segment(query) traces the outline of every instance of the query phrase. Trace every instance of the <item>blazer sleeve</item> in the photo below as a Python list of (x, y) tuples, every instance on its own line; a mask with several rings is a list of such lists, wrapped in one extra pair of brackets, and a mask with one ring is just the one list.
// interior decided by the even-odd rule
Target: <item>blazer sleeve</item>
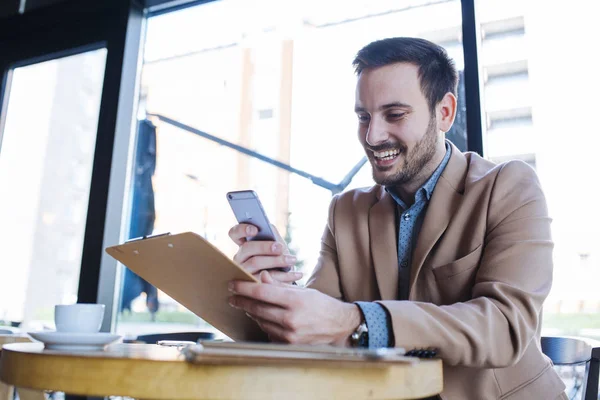
[(342, 299), (343, 296), (340, 284), (339, 268), (336, 243), (335, 239), (334, 216), (338, 195), (335, 195), (330, 204), (328, 216), (328, 222), (325, 228), (321, 241), (320, 255), (312, 275), (308, 281), (306, 286), (317, 290), (337, 299)]
[(550, 291), (552, 279), (552, 243), (546, 202), (535, 172), (525, 163), (518, 161), (505, 164), (499, 171), (490, 196), (486, 237), (483, 244), (483, 252), (472, 293), (472, 299), (465, 302), (439, 306), (430, 303), (405, 301), (385, 301), (379, 302), (390, 312), (396, 345), (409, 348), (434, 347), (439, 349), (439, 354), (446, 364), (472, 367), (495, 368), (507, 367), (519, 361), (530, 342), (536, 334), (541, 313), (542, 304)]

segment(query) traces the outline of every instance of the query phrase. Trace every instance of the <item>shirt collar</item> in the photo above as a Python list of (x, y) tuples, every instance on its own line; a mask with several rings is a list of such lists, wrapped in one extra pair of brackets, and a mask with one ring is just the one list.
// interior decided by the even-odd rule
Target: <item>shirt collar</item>
[[(444, 158), (431, 176), (424, 184), (421, 188), (418, 189), (415, 195), (415, 203), (422, 201), (426, 201), (430, 200), (438, 180), (447, 165), (450, 158), (451, 152), (451, 147), (447, 141), (445, 142), (446, 152)], [(385, 189), (392, 197), (403, 209), (407, 208), (406, 204), (389, 188), (387, 186)]]

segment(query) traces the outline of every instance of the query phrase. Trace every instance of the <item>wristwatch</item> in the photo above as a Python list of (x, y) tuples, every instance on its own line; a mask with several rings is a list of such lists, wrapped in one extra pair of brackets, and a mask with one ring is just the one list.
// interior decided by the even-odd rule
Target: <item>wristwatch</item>
[(350, 343), (352, 347), (368, 347), (369, 338), (368, 333), (368, 328), (366, 322), (367, 321), (363, 321), (351, 335), (350, 338)]

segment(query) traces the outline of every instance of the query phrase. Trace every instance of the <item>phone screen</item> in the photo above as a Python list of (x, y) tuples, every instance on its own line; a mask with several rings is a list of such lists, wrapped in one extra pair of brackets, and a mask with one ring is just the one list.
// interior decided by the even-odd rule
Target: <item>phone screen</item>
[(254, 225), (258, 228), (258, 234), (247, 240), (259, 240), (274, 241), (276, 240), (269, 221), (257, 195), (253, 190), (247, 190), (243, 191), (227, 192), (227, 199), (234, 213), (238, 223), (242, 223)]

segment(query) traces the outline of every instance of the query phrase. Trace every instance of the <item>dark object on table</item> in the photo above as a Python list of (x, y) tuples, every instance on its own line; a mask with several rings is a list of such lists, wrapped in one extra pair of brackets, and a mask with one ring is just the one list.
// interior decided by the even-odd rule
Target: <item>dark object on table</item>
[(215, 337), (214, 333), (210, 332), (174, 332), (170, 333), (162, 333), (141, 335), (137, 337), (137, 341), (146, 343), (151, 344), (155, 344), (159, 341), (163, 340), (180, 341), (189, 341), (196, 342), (199, 340), (213, 340)]

